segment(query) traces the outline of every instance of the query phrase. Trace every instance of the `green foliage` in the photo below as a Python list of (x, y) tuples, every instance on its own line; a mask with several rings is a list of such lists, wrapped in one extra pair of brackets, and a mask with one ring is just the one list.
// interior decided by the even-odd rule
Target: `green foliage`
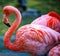
[[(60, 14), (60, 1), (56, 0), (31, 0), (33, 1), (29, 0), (28, 1), (28, 6), (31, 8), (37, 9), (42, 12), (41, 13), (41, 14), (45, 14), (51, 11), (54, 11)], [(31, 3), (31, 4), (30, 5), (30, 3)]]
[(2, 8), (3, 6), (8, 5), (12, 5), (10, 4), (14, 5), (15, 4), (17, 0), (0, 0), (0, 4)]

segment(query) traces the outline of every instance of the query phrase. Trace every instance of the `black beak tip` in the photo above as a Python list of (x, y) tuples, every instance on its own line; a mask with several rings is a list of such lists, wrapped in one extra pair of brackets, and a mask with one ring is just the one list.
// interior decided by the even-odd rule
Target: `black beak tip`
[(11, 26), (9, 23), (5, 24), (7, 23), (3, 23), (9, 27)]

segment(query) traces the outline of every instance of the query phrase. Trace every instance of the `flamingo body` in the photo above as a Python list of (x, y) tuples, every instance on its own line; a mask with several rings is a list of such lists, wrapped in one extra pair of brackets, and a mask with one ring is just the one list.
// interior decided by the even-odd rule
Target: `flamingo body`
[(58, 38), (59, 40), (60, 34), (59, 33), (52, 30), (51, 29), (41, 25), (36, 25), (32, 24), (28, 25), (22, 26), (20, 29), (19, 28), (16, 34), (16, 39), (15, 37), (14, 45), (16, 45), (16, 50), (15, 50), (12, 48), (10, 48), (10, 44), (8, 48), (6, 41), (5, 43), (5, 46), (9, 49), (13, 51), (24, 52), (30, 53), (33, 54), (41, 55), (46, 53), (50, 50), (48, 49), (51, 49), (54, 45), (55, 44), (59, 42)]
[(6, 33), (4, 37), (4, 43), (5, 47), (9, 49), (10, 50), (18, 52), (25, 52), (29, 53), (33, 55), (37, 54), (38, 55), (44, 54), (50, 50), (48, 49), (51, 49), (54, 45), (55, 44), (59, 42), (60, 42), (60, 33), (57, 32), (45, 26), (36, 24), (29, 24), (21, 27), (17, 30), (14, 42), (12, 44), (10, 40), (10, 39), (13, 33), (19, 25), (21, 21), (21, 15), (19, 11), (19, 10), (12, 6), (7, 6), (3, 8), (3, 12), (5, 15), (3, 20), (5, 24), (7, 22), (5, 21), (6, 19), (8, 23), (8, 20), (7, 20), (10, 14), (10, 13), (14, 13), (16, 15), (16, 19), (15, 20), (10, 27), (9, 27), (7, 32)]
[(59, 32), (60, 32), (60, 17), (57, 13), (52, 11), (52, 12), (47, 13), (49, 14), (43, 15), (40, 17), (39, 17), (32, 22), (33, 24), (37, 24), (46, 26), (51, 28)]
[(58, 44), (58, 45), (52, 48), (49, 52), (48, 56), (60, 56), (60, 44)]

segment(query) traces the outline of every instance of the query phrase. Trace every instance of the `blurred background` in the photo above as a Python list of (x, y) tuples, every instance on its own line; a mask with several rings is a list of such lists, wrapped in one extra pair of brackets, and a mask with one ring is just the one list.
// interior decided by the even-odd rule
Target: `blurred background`
[[(22, 0), (20, 1), (18, 0), (0, 0), (0, 56), (5, 56), (2, 54), (7, 52), (11, 54), (12, 53), (15, 53), (8, 50), (4, 47), (3, 40), (4, 35), (6, 32), (8, 28), (2, 21), (2, 11), (4, 6), (9, 5), (14, 6), (19, 9), (22, 15), (22, 20), (20, 26), (18, 28), (26, 24), (30, 24), (33, 20), (40, 16), (44, 14), (46, 14), (51, 11), (55, 11), (56, 12), (60, 15), (60, 0), (24, 0), (26, 1)], [(13, 24), (11, 23), (15, 20), (15, 16), (13, 13), (10, 17), (9, 22), (10, 20), (10, 24)], [(13, 38), (16, 31), (13, 33), (12, 40)], [(24, 56), (25, 55), (20, 53), (20, 55)], [(27, 54), (26, 56), (28, 56)], [(13, 55), (11, 55), (11, 56), (12, 56)]]

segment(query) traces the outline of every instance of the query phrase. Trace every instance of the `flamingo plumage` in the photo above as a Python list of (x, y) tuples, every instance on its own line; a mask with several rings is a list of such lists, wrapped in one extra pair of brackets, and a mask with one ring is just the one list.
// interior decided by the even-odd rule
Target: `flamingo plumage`
[(40, 55), (42, 55), (49, 51), (54, 45), (55, 44), (59, 42), (60, 42), (60, 33), (57, 32), (47, 27), (42, 25), (32, 24), (28, 24), (21, 27), (17, 30), (14, 42), (12, 44), (10, 40), (10, 39), (13, 33), (19, 25), (21, 21), (21, 14), (18, 9), (12, 6), (5, 6), (3, 9), (3, 16), (4, 14), (3, 20), (5, 24), (6, 24), (10, 23), (8, 21), (8, 19), (11, 13), (14, 13), (16, 15), (16, 19), (15, 20), (12, 24), (13, 25), (9, 26), (8, 30), (5, 34), (4, 39), (4, 43), (5, 47), (9, 49), (10, 50), (18, 52), (26, 52), (31, 54), (35, 56), (35, 54)]
[(49, 51), (48, 56), (60, 56), (60, 44), (58, 44), (58, 45), (54, 47)]
[(52, 11), (47, 14), (43, 15), (32, 21), (33, 24), (37, 24), (46, 26), (52, 28), (52, 29), (58, 31), (56, 32), (60, 32), (60, 17), (56, 12)]

